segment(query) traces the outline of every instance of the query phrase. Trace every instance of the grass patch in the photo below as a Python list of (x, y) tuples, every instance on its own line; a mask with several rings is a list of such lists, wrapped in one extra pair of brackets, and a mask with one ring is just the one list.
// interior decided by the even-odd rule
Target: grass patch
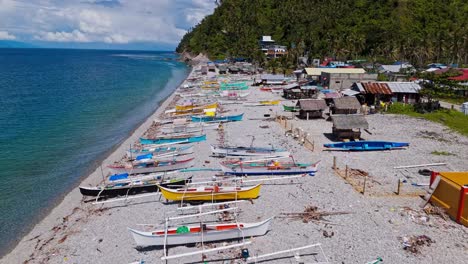
[(461, 134), (468, 137), (468, 115), (465, 115), (461, 112), (454, 110), (448, 110), (442, 109), (429, 113), (422, 114), (415, 111), (413, 106), (411, 105), (399, 103), (395, 103), (390, 105), (388, 109), (388, 113), (408, 115), (414, 117), (423, 118), (435, 122), (440, 123)]
[(441, 156), (457, 156), (454, 154), (449, 152), (443, 151), (432, 151), (431, 154)]
[(459, 98), (443, 97), (438, 97), (437, 100), (439, 100), (447, 102), (451, 104), (455, 104), (460, 105), (464, 103), (464, 102), (468, 102), (468, 98), (458, 97)]

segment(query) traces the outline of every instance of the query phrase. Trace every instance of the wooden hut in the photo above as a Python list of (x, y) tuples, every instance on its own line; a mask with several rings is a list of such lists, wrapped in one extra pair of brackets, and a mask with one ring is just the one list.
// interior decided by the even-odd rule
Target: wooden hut
[(369, 125), (364, 115), (333, 115), (332, 118), (333, 125), (332, 132), (334, 136), (339, 140), (348, 139), (360, 139), (361, 133), (361, 129), (367, 129)]
[(357, 114), (361, 107), (361, 105), (357, 99), (358, 98), (352, 97), (342, 97), (338, 98), (333, 98), (332, 104), (330, 105), (330, 109), (332, 114)]
[(317, 93), (317, 89), (314, 87), (301, 86), (296, 83), (292, 83), (294, 84), (289, 84), (284, 86), (283, 93), (283, 97), (287, 99), (307, 99), (316, 98)]
[(299, 108), (299, 116), (300, 118), (309, 120), (309, 118), (322, 118), (323, 111), (327, 108), (327, 106), (324, 100), (308, 99), (302, 99), (304, 100), (299, 100), (296, 105), (297, 108)]

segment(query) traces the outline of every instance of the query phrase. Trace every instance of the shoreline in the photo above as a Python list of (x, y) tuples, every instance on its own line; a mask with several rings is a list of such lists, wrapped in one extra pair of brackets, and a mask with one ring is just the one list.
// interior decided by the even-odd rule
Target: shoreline
[[(175, 87), (168, 95), (157, 101), (157, 108), (145, 119), (129, 132), (128, 136), (121, 142), (115, 145), (94, 163), (90, 167), (75, 185), (71, 186), (70, 191), (62, 193), (45, 213), (43, 217), (32, 223), (30, 228), (21, 239), (8, 248), (4, 255), (0, 255), (0, 264), (6, 259), (14, 259), (22, 263), (27, 263), (25, 251), (31, 247), (26, 244), (48, 231), (52, 230), (64, 221), (58, 221), (73, 214), (82, 203), (82, 196), (79, 192), (79, 186), (86, 185), (96, 185), (102, 182), (102, 171), (105, 175), (109, 174), (109, 170), (106, 166), (120, 159), (125, 155), (126, 150), (126, 146), (135, 142), (149, 129), (155, 119), (157, 119), (173, 101), (177, 90), (193, 73), (195, 66), (185, 63), (188, 68), (187, 74)], [(37, 248), (33, 247), (33, 251)]]

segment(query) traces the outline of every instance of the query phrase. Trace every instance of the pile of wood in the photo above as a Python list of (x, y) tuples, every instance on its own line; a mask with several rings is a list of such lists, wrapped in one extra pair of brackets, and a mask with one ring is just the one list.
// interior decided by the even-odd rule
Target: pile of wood
[(304, 212), (294, 213), (282, 213), (280, 217), (293, 219), (294, 220), (302, 220), (302, 222), (307, 223), (311, 221), (328, 221), (323, 217), (327, 216), (336, 215), (348, 214), (351, 212), (341, 212), (343, 211), (335, 212), (319, 211), (317, 206), (306, 206)]

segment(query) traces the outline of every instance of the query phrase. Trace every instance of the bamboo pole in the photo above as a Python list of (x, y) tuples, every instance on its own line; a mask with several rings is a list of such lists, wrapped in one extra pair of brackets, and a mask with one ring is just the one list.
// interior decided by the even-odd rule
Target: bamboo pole
[(333, 169), (335, 172), (337, 168), (336, 164), (337, 166), (337, 157), (335, 156), (333, 156)]
[(366, 184), (368, 176), (365, 176), (363, 186), (362, 194), (364, 195), (365, 193), (366, 188)]
[(348, 175), (348, 165), (346, 165), (345, 170), (345, 179), (347, 179)]
[(398, 179), (397, 191), (396, 194), (399, 195), (400, 193), (401, 183), (401, 179)]

